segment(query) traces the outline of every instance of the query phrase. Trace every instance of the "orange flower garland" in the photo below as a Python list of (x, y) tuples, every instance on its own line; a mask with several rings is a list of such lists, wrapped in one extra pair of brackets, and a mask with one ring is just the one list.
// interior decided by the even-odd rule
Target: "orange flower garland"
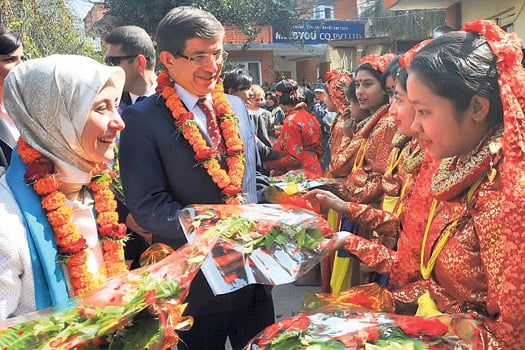
[(244, 146), (237, 127), (238, 119), (234, 117), (231, 107), (224, 93), (221, 82), (217, 83), (212, 95), (212, 100), (218, 116), (219, 126), (221, 130), (226, 147), (225, 153), (228, 172), (222, 168), (218, 159), (220, 152), (207, 144), (194, 118), (194, 114), (187, 111), (174, 88), (174, 83), (169, 77), (168, 73), (165, 69), (159, 74), (157, 91), (166, 99), (166, 105), (170, 110), (175, 121), (175, 125), (192, 147), (195, 153), (195, 160), (201, 163), (220, 190), (226, 204), (242, 204), (242, 183), (245, 167)]
[[(77, 230), (76, 225), (72, 222), (73, 210), (65, 206), (66, 197), (60, 190), (60, 181), (56, 175), (53, 163), (49, 159), (33, 148), (21, 138), (18, 141), (18, 153), (27, 167), (25, 175), (26, 182), (32, 185), (36, 193), (41, 196), (41, 206), (47, 213), (47, 219), (53, 230), (59, 254), (63, 256), (63, 261), (68, 269), (72, 285), (74, 289), (73, 296), (80, 296), (98, 286), (94, 276), (88, 269), (86, 264), (88, 257), (86, 241)], [(126, 225), (118, 223), (118, 215), (115, 211), (116, 205), (113, 193), (109, 190), (110, 176), (103, 172), (103, 166), (98, 166), (94, 174), (92, 181), (88, 186), (94, 193), (95, 207), (97, 214), (98, 232), (101, 240), (107, 276), (110, 277), (128, 271), (125, 264), (123, 246), (126, 233)]]

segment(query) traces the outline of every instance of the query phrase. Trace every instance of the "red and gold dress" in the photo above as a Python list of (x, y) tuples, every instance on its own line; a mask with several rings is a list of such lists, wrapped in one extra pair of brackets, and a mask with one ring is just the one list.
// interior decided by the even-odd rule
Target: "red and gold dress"
[(274, 151), (282, 156), (279, 159), (265, 162), (267, 168), (276, 171), (277, 175), (285, 173), (291, 170), (300, 169), (304, 169), (318, 175), (322, 175), (322, 168), (320, 162), (320, 157), (323, 152), (321, 142), (321, 132), (320, 125), (316, 118), (303, 108), (299, 108), (286, 116), (281, 133), (274, 147)]
[(352, 139), (348, 146), (347, 153), (347, 158), (353, 166), (352, 170), (341, 189), (341, 197), (347, 201), (361, 203), (379, 203), (383, 195), (382, 184), (382, 178), (389, 166), (390, 155), (392, 148), (391, 142), (396, 131), (396, 127), (393, 121), (393, 117), (388, 113), (388, 104), (379, 108), (377, 112), (359, 123)]
[[(508, 345), (507, 340), (496, 337), (501, 327), (499, 320), (499, 292), (502, 285), (502, 275), (503, 262), (501, 238), (502, 222), (498, 220), (502, 205), (503, 182), (499, 172), (503, 163), (500, 143), (502, 132), (500, 128), (491, 136), (486, 138), (468, 157), (466, 161), (460, 161), (457, 156), (443, 160), (431, 178), (427, 172), (420, 173), (419, 185), (424, 185), (431, 179), (431, 195), (425, 195), (423, 191), (411, 196), (407, 211), (417, 207), (427, 212), (423, 219), (421, 210), (415, 212), (414, 222), (408, 221), (403, 229), (397, 252), (355, 236), (344, 247), (381, 274), (392, 272), (392, 292), (395, 300), (402, 303), (415, 303), (427, 290), (441, 313), (464, 313), (482, 321), (476, 340), (476, 349), (499, 349)], [(425, 171), (434, 168), (430, 165)]]

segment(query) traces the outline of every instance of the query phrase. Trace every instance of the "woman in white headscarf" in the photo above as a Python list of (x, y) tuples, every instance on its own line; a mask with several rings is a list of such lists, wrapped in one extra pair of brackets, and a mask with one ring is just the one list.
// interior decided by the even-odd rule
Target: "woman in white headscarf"
[(107, 67), (89, 58), (78, 56), (53, 55), (49, 57), (27, 61), (14, 68), (5, 79), (4, 100), (7, 111), (15, 122), (21, 136), (7, 172), (0, 180), (0, 315), (2, 319), (65, 303), (71, 296), (82, 295), (100, 284), (108, 277), (124, 271), (122, 239), (126, 228), (118, 224), (113, 195), (108, 189), (110, 178), (100, 165), (112, 159), (115, 137), (125, 126), (116, 109), (126, 76), (120, 67)]

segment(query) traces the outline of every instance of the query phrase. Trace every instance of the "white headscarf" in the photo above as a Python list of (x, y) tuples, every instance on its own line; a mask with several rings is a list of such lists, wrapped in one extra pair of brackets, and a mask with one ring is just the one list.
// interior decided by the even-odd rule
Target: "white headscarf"
[(88, 57), (69, 55), (53, 55), (47, 57), (26, 61), (13, 68), (5, 79), (4, 88), (4, 103), (8, 113), (14, 121), (23, 139), (30, 145), (52, 160), (55, 164), (57, 171), (63, 182), (84, 184), (90, 182), (90, 172), (96, 165), (86, 157), (86, 153), (81, 143), (81, 136), (93, 102), (96, 96), (110, 79), (118, 91), (122, 91), (125, 79), (125, 72), (119, 67), (111, 67), (103, 65)]

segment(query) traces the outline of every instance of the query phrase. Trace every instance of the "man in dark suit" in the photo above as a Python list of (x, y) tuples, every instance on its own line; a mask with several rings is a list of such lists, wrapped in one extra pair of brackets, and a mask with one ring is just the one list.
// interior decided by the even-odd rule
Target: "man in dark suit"
[[(156, 93), (157, 84), (155, 70), (156, 54), (154, 45), (149, 35), (144, 29), (137, 26), (123, 26), (113, 29), (105, 39), (106, 47), (105, 63), (109, 66), (120, 66), (126, 73), (125, 83), (119, 106), (119, 113), (122, 113), (125, 108), (146, 98)], [(115, 191), (118, 204), (117, 210), (120, 222), (125, 222), (128, 228), (128, 234), (130, 238), (125, 245), (125, 257), (132, 269), (139, 267), (140, 256), (147, 248), (151, 240), (151, 233), (139, 226), (127, 209), (124, 199), (121, 194)]]
[[(153, 241), (162, 242), (176, 248), (187, 242), (178, 221), (178, 216), (181, 209), (190, 204), (221, 204), (226, 200), (224, 186), (216, 181), (195, 157), (196, 153), (186, 138), (188, 134), (175, 127), (175, 120), (190, 113), (191, 117), (198, 127), (197, 136), (202, 138), (220, 154), (220, 163), (226, 172), (230, 170), (225, 163), (227, 145), (213, 115), (221, 112), (216, 109), (216, 97), (224, 95), (214, 92), (227, 53), (223, 52), (224, 28), (211, 13), (191, 7), (179, 7), (171, 10), (160, 22), (157, 29), (157, 39), (160, 57), (170, 79), (162, 79), (164, 72), (160, 76), (159, 89), (173, 87), (175, 95), (182, 101), (182, 111), (168, 109), (165, 98), (161, 94), (152, 96), (141, 103), (126, 108), (122, 114), (127, 127), (122, 133), (120, 143), (120, 156), (121, 176), (128, 206), (138, 224), (153, 233)], [(248, 340), (273, 321), (273, 306), (270, 287), (260, 285), (250, 285), (238, 291), (224, 295), (214, 296), (203, 275), (199, 273), (193, 281), (187, 301), (189, 305), (186, 314), (194, 316), (194, 324), (190, 331), (181, 333), (180, 349), (202, 350), (207, 349), (224, 349), (227, 336), (234, 349), (242, 349)], [(244, 146), (245, 167), (241, 186), (237, 193), (245, 204), (257, 202), (257, 178), (256, 168), (257, 156), (255, 138), (244, 102), (238, 98), (226, 95), (229, 103), (238, 120), (237, 129)], [(201, 111), (202, 98), (213, 104), (211, 111)]]

